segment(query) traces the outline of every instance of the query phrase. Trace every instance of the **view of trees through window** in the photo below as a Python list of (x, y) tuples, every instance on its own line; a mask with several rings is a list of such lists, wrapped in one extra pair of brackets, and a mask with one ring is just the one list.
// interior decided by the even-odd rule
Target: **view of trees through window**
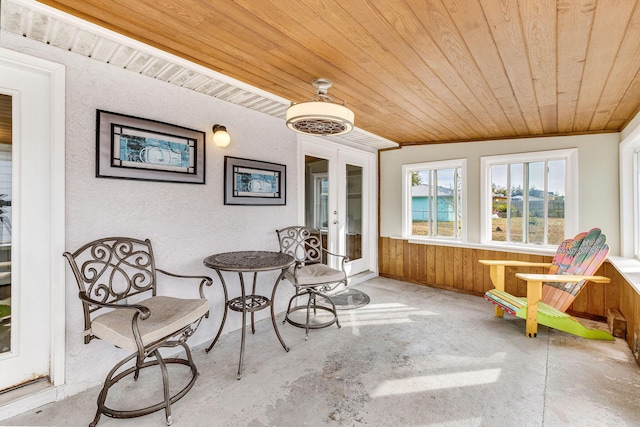
[(565, 159), (524, 163), (499, 164), (491, 166), (492, 212), (492, 241), (527, 243), (546, 245), (558, 245), (564, 238), (565, 216)]

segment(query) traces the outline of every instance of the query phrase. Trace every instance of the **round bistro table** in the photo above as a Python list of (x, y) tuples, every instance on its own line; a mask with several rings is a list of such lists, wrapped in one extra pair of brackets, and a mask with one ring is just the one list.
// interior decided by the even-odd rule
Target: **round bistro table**
[[(246, 319), (247, 313), (251, 313), (251, 321), (252, 333), (255, 333), (254, 312), (270, 307), (272, 324), (275, 332), (283, 348), (288, 352), (289, 348), (285, 343), (278, 330), (274, 308), (274, 300), (277, 288), (287, 269), (295, 263), (295, 259), (290, 255), (279, 252), (263, 251), (239, 251), (220, 253), (206, 257), (203, 261), (204, 265), (215, 270), (220, 278), (225, 293), (225, 308), (221, 325), (217, 334), (210, 345), (206, 350), (207, 354), (211, 350), (221, 335), (227, 316), (228, 309), (242, 313), (242, 329), (240, 355), (237, 378), (241, 379), (244, 351), (246, 327)], [(257, 276), (258, 272), (272, 271), (281, 270), (280, 274), (274, 284), (270, 298), (256, 293)], [(229, 300), (226, 285), (222, 272), (238, 272), (241, 295)], [(253, 282), (251, 294), (246, 294), (243, 273), (253, 273)]]

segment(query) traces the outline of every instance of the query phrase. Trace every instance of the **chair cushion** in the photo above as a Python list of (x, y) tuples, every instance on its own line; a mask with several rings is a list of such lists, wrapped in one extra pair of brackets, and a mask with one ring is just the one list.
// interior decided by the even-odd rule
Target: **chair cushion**
[[(183, 299), (164, 296), (155, 296), (138, 303), (148, 308), (151, 314), (146, 320), (137, 320), (142, 340), (145, 346), (165, 337), (170, 337), (178, 331), (202, 317), (209, 309), (209, 301), (205, 299)], [(96, 337), (127, 350), (136, 351), (137, 347), (134, 339), (131, 322), (135, 311), (128, 309), (117, 309), (99, 316), (92, 320), (91, 328), (92, 332)]]
[(334, 269), (323, 264), (316, 264), (306, 265), (296, 269), (296, 266), (291, 267), (286, 271), (285, 276), (289, 281), (295, 285), (294, 272), (298, 285), (311, 285), (329, 283), (339, 282), (345, 279), (346, 276), (344, 272), (340, 270)]

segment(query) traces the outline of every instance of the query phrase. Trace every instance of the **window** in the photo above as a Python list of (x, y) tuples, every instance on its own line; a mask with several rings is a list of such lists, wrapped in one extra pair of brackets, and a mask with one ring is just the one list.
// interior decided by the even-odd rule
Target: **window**
[(577, 150), (560, 150), (553, 151), (489, 157), (483, 157), (481, 161), (484, 174), (482, 202), (484, 218), (483, 242), (552, 246), (560, 244), (574, 229), (575, 196), (577, 192), (575, 184), (575, 167)]
[(635, 149), (633, 159), (634, 181), (634, 208), (633, 212), (634, 224), (633, 228), (634, 232), (634, 257), (640, 258), (640, 187), (640, 147)]
[(620, 176), (621, 232), (622, 241), (621, 250), (621, 256), (640, 258), (640, 139), (634, 138), (634, 140), (622, 146), (620, 160)]
[(619, 177), (620, 195), (619, 199), (620, 207), (620, 255), (626, 258), (640, 258), (640, 148), (640, 126), (638, 126), (625, 136), (619, 146)]
[(404, 237), (432, 237), (462, 240), (464, 235), (464, 177), (466, 166), (466, 159), (406, 165), (403, 166), (404, 187), (403, 192), (403, 231)]

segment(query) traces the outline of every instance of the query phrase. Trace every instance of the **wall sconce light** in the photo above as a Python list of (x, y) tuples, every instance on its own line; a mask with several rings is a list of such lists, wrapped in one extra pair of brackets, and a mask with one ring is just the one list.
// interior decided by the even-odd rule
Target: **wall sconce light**
[(220, 147), (226, 147), (230, 142), (230, 136), (227, 131), (225, 126), (219, 125), (217, 124), (213, 126), (213, 140), (216, 145)]

